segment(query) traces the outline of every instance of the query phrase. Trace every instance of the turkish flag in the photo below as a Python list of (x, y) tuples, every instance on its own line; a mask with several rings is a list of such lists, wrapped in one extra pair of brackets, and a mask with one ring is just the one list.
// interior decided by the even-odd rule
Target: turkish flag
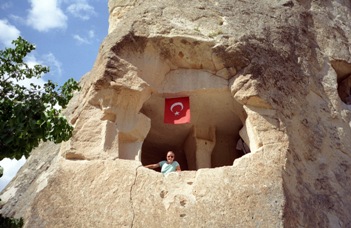
[(165, 101), (164, 122), (164, 123), (173, 124), (179, 124), (190, 123), (190, 108), (189, 97), (181, 97), (177, 98), (166, 98)]

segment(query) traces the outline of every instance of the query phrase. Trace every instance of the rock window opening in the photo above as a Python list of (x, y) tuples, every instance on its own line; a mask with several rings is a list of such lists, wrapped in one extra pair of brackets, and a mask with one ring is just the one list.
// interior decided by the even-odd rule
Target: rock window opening
[[(215, 48), (212, 42), (206, 42), (187, 37), (159, 37), (149, 38), (133, 36), (127, 36), (119, 49), (115, 49), (117, 55), (133, 66), (133, 72), (149, 86), (152, 92), (151, 96), (143, 105), (140, 112), (151, 120), (151, 126), (143, 142), (132, 143), (134, 151), (137, 151), (143, 165), (156, 163), (165, 159), (166, 152), (170, 150), (175, 151), (176, 159), (180, 164), (183, 170), (196, 170), (202, 168), (212, 168), (232, 165), (234, 160), (243, 155), (236, 148), (236, 144), (239, 138), (239, 132), (242, 127), (246, 117), (242, 105), (235, 101), (230, 91), (229, 81), (236, 73), (236, 68), (233, 66), (226, 68), (227, 62), (226, 55), (221, 56), (221, 50)], [(190, 100), (191, 123), (178, 125), (164, 124), (164, 98), (189, 96)], [(129, 155), (129, 148), (119, 150), (120, 158), (134, 158), (135, 154)]]
[(229, 90), (213, 91), (209, 90), (200, 92), (194, 92), (187, 95), (190, 97), (191, 124), (163, 124), (164, 104), (164, 95), (160, 94), (154, 93), (149, 100), (144, 103), (141, 112), (151, 119), (151, 128), (142, 145), (141, 160), (143, 165), (156, 163), (165, 159), (167, 151), (171, 150), (175, 152), (176, 156), (176, 160), (180, 163), (182, 170), (197, 170), (203, 168), (212, 168), (232, 165), (234, 160), (242, 156), (243, 152), (237, 149), (237, 143), (240, 138), (239, 131), (243, 125), (239, 115), (243, 113), (243, 109), (231, 96)]
[(331, 64), (335, 71), (337, 75), (338, 89), (338, 93), (340, 98), (345, 104), (350, 105), (351, 105), (351, 64), (344, 61), (336, 60), (335, 60), (331, 62)]

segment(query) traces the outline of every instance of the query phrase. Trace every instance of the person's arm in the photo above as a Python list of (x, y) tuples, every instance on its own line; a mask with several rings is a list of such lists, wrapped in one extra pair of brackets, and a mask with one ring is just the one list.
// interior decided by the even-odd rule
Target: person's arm
[(181, 172), (181, 169), (179, 164), (176, 168), (177, 173), (178, 172)]
[(144, 166), (144, 167), (152, 169), (156, 169), (156, 168), (160, 167), (159, 163), (155, 163), (157, 164), (151, 164)]

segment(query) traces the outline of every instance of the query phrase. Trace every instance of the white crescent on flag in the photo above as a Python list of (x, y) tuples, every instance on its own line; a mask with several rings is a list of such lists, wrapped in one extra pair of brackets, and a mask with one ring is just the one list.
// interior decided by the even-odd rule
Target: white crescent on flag
[(181, 111), (180, 109), (181, 112), (184, 108), (183, 104), (181, 103), (183, 102), (177, 102), (173, 104), (172, 104), (170, 108), (170, 111), (176, 115), (179, 115), (179, 112), (178, 111), (174, 112), (173, 109), (174, 107), (179, 106), (181, 107)]

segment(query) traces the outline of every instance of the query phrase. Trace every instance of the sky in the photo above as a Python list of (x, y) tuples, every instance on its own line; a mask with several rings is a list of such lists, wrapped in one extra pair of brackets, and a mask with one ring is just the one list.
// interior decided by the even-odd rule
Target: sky
[[(30, 67), (39, 64), (48, 66), (51, 71), (40, 79), (36, 79), (35, 83), (42, 84), (49, 80), (61, 85), (71, 77), (78, 81), (86, 73), (91, 70), (97, 55), (100, 45), (107, 34), (108, 30), (108, 0), (20, 0), (0, 0), (0, 50), (13, 46), (10, 42), (20, 36), (36, 46), (36, 50), (32, 52), (27, 56), (26, 61)], [(9, 181), (14, 177), (17, 171), (26, 160), (22, 158), (20, 161), (5, 159), (0, 161), (0, 165), (4, 168), (4, 176), (0, 178), (0, 191), (4, 188)]]

